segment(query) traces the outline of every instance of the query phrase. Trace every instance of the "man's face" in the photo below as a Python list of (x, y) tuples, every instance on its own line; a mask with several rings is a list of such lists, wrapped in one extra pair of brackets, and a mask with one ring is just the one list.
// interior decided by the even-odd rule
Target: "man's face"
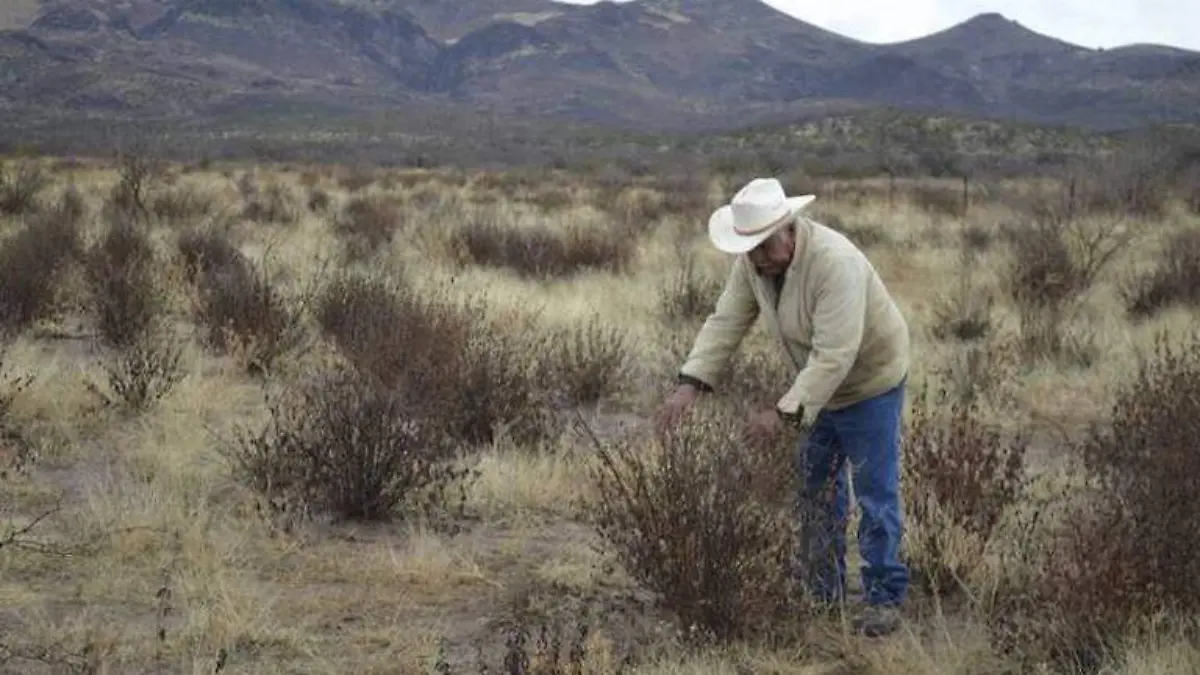
[(783, 228), (749, 252), (748, 257), (760, 275), (771, 277), (783, 274), (791, 262), (794, 249), (794, 237), (791, 228)]

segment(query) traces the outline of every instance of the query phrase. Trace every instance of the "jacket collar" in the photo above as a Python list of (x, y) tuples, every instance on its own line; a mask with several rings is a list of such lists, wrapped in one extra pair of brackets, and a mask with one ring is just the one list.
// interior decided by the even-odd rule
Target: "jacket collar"
[[(773, 280), (758, 275), (747, 258), (744, 262), (748, 267), (753, 278), (755, 292), (760, 304), (760, 315), (769, 333), (782, 342), (784, 337), (779, 321), (779, 313), (777, 306), (780, 297), (787, 289), (788, 285), (805, 263), (813, 228), (813, 222), (801, 216), (792, 225), (795, 235), (795, 245), (792, 260), (784, 274), (784, 279), (777, 292)], [(795, 354), (788, 348), (787, 353), (796, 367), (800, 367)]]

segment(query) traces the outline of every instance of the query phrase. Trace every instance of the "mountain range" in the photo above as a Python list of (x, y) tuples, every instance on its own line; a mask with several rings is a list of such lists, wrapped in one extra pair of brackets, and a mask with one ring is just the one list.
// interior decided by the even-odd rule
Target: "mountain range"
[(754, 0), (638, 0), (577, 5), (545, 0), (5, 0), (0, 13), (0, 108), (10, 120), (46, 117), (203, 120), (284, 111), (328, 115), (362, 111), (402, 116), (405, 110), (472, 110), (497, 119), (552, 119), (654, 131), (707, 129), (794, 119), (809, 113), (888, 107), (1107, 130), (1159, 123), (1200, 123), (1200, 53), (1155, 44), (1093, 50), (1035, 32), (997, 13), (981, 14), (945, 30), (904, 42), (875, 45), (822, 29)]

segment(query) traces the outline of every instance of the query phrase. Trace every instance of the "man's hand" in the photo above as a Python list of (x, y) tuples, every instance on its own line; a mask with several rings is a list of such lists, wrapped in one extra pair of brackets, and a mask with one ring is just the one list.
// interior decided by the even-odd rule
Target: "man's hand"
[(751, 443), (758, 444), (766, 444), (775, 440), (783, 429), (783, 420), (778, 411), (773, 407), (768, 407), (752, 412), (749, 416), (747, 423), (747, 434)]
[(699, 395), (699, 390), (692, 384), (685, 383), (677, 386), (673, 392), (668, 396), (659, 410), (656, 419), (656, 426), (660, 432), (665, 432), (675, 427), (682, 418), (685, 413), (691, 409)]

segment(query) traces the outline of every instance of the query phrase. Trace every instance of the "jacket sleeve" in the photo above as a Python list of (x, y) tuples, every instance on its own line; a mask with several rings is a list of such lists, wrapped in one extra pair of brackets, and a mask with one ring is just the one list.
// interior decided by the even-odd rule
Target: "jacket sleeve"
[(778, 409), (791, 415), (803, 407), (804, 421), (811, 423), (832, 397), (856, 361), (864, 333), (868, 279), (868, 270), (857, 257), (847, 254), (832, 257), (820, 263), (821, 267), (814, 270), (814, 279), (818, 282), (814, 298), (812, 347), (806, 363), (777, 405)]
[(724, 374), (727, 366), (759, 313), (758, 303), (742, 261), (738, 260), (733, 265), (713, 310), (698, 333), (690, 353), (680, 371), (680, 375), (697, 380), (714, 389)]

